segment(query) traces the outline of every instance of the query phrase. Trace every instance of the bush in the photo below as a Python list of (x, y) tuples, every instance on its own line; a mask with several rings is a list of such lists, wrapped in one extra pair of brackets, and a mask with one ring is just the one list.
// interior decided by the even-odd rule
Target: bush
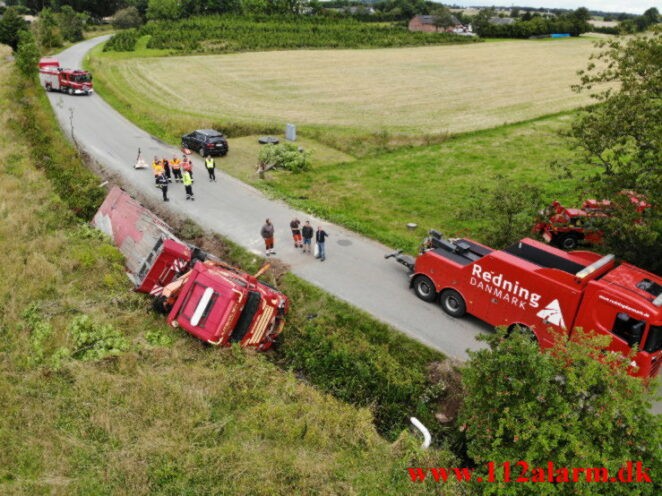
[(0, 21), (0, 43), (8, 45), (15, 51), (17, 50), (19, 42), (19, 33), (22, 31), (27, 30), (27, 24), (20, 15), (15, 7), (11, 7), (6, 9), (5, 13)]
[(289, 170), (295, 173), (299, 173), (310, 169), (310, 161), (309, 159), (311, 152), (300, 150), (295, 144), (286, 142), (278, 145), (268, 144), (262, 147), (259, 153), (258, 161), (262, 170), (267, 170), (277, 168)]
[(119, 10), (115, 13), (111, 21), (112, 25), (115, 29), (127, 29), (140, 27), (142, 24), (142, 19), (137, 8), (133, 6), (129, 6), (129, 7)]
[[(580, 331), (574, 331), (575, 338), (569, 341), (564, 333), (557, 334), (553, 351), (541, 354), (538, 344), (524, 334), (515, 332), (507, 339), (503, 329), (495, 335), (483, 335), (477, 338), (488, 342), (490, 348), (470, 353), (471, 358), (463, 374), (466, 392), (462, 414), (466, 427), (468, 453), (477, 465), (473, 476), (487, 476), (487, 462), (493, 462), (496, 467), (509, 460), (517, 474), (521, 471), (519, 460), (528, 464), (527, 477), (540, 477), (532, 467), (546, 467), (550, 459), (556, 467), (605, 467), (612, 477), (627, 461), (642, 461), (645, 467), (651, 467), (651, 475), (660, 472), (659, 441), (662, 435), (661, 417), (652, 414), (648, 403), (658, 387), (654, 382), (647, 391), (643, 380), (626, 375), (630, 359), (624, 360), (620, 354), (602, 352), (610, 339), (606, 336), (593, 337)], [(501, 492), (498, 484), (483, 485), (484, 494), (528, 495), (533, 494), (595, 494), (595, 484), (586, 482), (586, 474), (582, 474), (569, 493), (567, 484), (543, 484), (544, 489), (535, 490), (542, 485), (529, 482), (508, 485), (507, 493)], [(608, 495), (657, 494), (652, 483), (632, 484), (609, 484)], [(557, 469), (552, 476), (561, 483), (563, 474)]]
[(38, 64), (40, 56), (40, 52), (34, 37), (30, 31), (24, 30), (19, 33), (19, 42), (16, 54), (16, 64), (20, 72), (27, 78), (35, 80), (38, 71)]
[(59, 15), (60, 32), (61, 31), (63, 37), (66, 41), (75, 42), (79, 41), (83, 39), (83, 30), (86, 16), (73, 10), (70, 6), (66, 5), (61, 8)]
[(71, 353), (71, 357), (84, 361), (93, 361), (100, 360), (109, 356), (115, 356), (129, 349), (129, 341), (110, 325), (94, 323), (88, 315), (81, 315), (74, 318), (68, 329), (75, 348)]
[(128, 31), (123, 31), (116, 34), (104, 45), (103, 51), (128, 52), (135, 51), (136, 44), (138, 40), (138, 34), (136, 30), (126, 30)]

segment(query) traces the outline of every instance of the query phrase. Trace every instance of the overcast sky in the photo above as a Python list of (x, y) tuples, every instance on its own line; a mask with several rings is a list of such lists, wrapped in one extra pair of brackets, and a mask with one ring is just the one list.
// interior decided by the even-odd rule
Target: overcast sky
[(494, 5), (503, 6), (510, 6), (514, 5), (521, 6), (537, 7), (560, 8), (575, 9), (579, 7), (585, 7), (591, 10), (597, 10), (613, 12), (626, 12), (630, 13), (641, 14), (649, 8), (655, 7), (662, 12), (662, 0), (547, 0), (543, 1), (535, 0), (511, 0), (507, 2), (495, 0), (488, 1), (476, 0), (456, 0), (447, 2), (453, 4), (464, 6), (490, 6)]

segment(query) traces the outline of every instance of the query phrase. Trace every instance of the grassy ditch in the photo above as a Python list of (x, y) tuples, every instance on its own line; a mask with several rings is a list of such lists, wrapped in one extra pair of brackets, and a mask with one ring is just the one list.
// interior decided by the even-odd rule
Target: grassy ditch
[[(284, 344), (273, 359), (284, 368), (291, 368), (310, 382), (340, 398), (360, 406), (372, 407), (378, 431), (393, 440), (406, 425), (408, 416), (414, 414), (434, 425), (435, 400), (444, 394), (428, 379), (428, 368), (431, 363), (443, 359), (441, 354), (434, 352), (365, 314), (319, 290), (290, 274), (282, 274), (275, 282), (292, 300), (292, 310)], [(21, 102), (18, 111), (23, 112), (29, 107), (28, 115), (41, 115), (40, 134), (62, 139), (49, 107), (33, 85), (16, 84), (16, 100)], [(255, 270), (262, 262), (238, 246), (216, 237), (213, 246), (225, 259), (250, 271)], [(202, 232), (190, 223), (186, 223), (180, 230), (181, 236), (199, 245), (206, 242)], [(96, 195), (76, 199), (78, 212), (94, 211), (99, 203)], [(66, 190), (66, 181), (85, 170), (80, 161), (67, 162), (74, 171), (61, 174), (58, 178)], [(37, 133), (28, 132), (26, 137), (35, 137)], [(433, 390), (439, 394), (432, 395)]]
[[(410, 482), (404, 467), (456, 464), (450, 452), (439, 450), (423, 453), (415, 447), (420, 441), (406, 433), (391, 445), (376, 433), (372, 409), (353, 406), (306, 384), (292, 373), (260, 356), (237, 349), (217, 350), (167, 326), (161, 317), (148, 312), (149, 300), (128, 290), (121, 253), (79, 219), (95, 200), (93, 194), (70, 204), (58, 190), (66, 191), (65, 179), (78, 180), (73, 170), (84, 168), (74, 155), (66, 163), (71, 172), (54, 182), (33, 153), (35, 132), (15, 127), (23, 112), (38, 117), (40, 128), (53, 140), (60, 134), (53, 117), (38, 94), (11, 75), (9, 63), (0, 64), (0, 153), (16, 157), (0, 165), (0, 248), (6, 256), (3, 268), (5, 283), (0, 290), (0, 444), (0, 494), (216, 494), (261, 495), (286, 494), (427, 494), (430, 489)], [(309, 290), (285, 274), (283, 282), (301, 313), (318, 300), (330, 307), (312, 327), (324, 346), (323, 322), (337, 318), (335, 334), (347, 340), (354, 334), (384, 331), (384, 336), (356, 337), (355, 345), (369, 355), (381, 339), (384, 350), (397, 345), (402, 348), (398, 360), (413, 359), (409, 354), (425, 350), (397, 340), (391, 331), (317, 293), (304, 302), (294, 289)], [(294, 312), (284, 347), (295, 348), (299, 320), (308, 318)], [(339, 380), (331, 387), (330, 380), (323, 388), (349, 397), (347, 379)], [(225, 254), (235, 260), (248, 259), (245, 251), (227, 244)], [(297, 373), (308, 367), (282, 356)], [(326, 343), (330, 355), (341, 358), (344, 351)], [(183, 229), (192, 239), (200, 234), (190, 224)], [(444, 485), (444, 494), (455, 494), (459, 487)], [(363, 395), (353, 403), (375, 404)], [(354, 387), (363, 392), (362, 379), (354, 378)], [(320, 361), (317, 371), (332, 374)], [(417, 369), (422, 360), (406, 365)], [(403, 366), (397, 376), (408, 373)]]

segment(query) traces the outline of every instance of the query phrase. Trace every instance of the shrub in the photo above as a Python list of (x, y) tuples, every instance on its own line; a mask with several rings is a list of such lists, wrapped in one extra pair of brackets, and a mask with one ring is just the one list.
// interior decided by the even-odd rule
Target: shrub
[(31, 31), (26, 30), (19, 32), (19, 42), (16, 54), (16, 64), (20, 72), (26, 77), (34, 80), (38, 72), (38, 64), (40, 56), (40, 52), (35, 41), (35, 39)]
[(298, 148), (295, 144), (286, 142), (278, 145), (268, 144), (261, 148), (258, 158), (262, 170), (267, 170), (275, 168), (281, 168), (297, 173), (310, 169), (310, 151), (304, 151)]
[(135, 51), (136, 44), (138, 40), (138, 33), (134, 30), (126, 30), (128, 31), (123, 31), (116, 34), (104, 45), (103, 51), (128, 52)]
[(68, 328), (72, 340), (75, 347), (71, 354), (72, 357), (83, 361), (93, 361), (100, 360), (109, 356), (114, 356), (128, 350), (130, 346), (129, 341), (110, 325), (96, 323), (87, 315), (81, 315), (76, 317)]
[(0, 43), (8, 45), (15, 51), (17, 50), (19, 42), (19, 33), (22, 31), (27, 30), (27, 25), (15, 7), (11, 7), (6, 9), (5, 13), (0, 21)]
[(86, 16), (73, 10), (70, 6), (66, 5), (61, 7), (59, 18), (60, 30), (64, 39), (71, 42), (76, 42), (83, 39), (83, 31), (85, 19)]

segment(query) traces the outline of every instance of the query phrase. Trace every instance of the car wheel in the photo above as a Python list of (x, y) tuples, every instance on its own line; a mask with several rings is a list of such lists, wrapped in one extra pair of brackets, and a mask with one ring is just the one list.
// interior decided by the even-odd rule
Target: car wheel
[(431, 302), (435, 300), (437, 295), (435, 285), (427, 276), (419, 275), (414, 278), (413, 285), (414, 290), (416, 295), (421, 299), (428, 302)]
[(575, 235), (571, 234), (567, 234), (559, 238), (559, 245), (562, 249), (567, 250), (574, 250), (578, 247), (579, 243), (579, 237)]
[(204, 158), (206, 155), (206, 151), (205, 147), (201, 147), (199, 150), (199, 155)]
[(452, 289), (448, 289), (441, 292), (440, 303), (443, 310), (448, 314), (454, 317), (462, 317), (466, 312), (466, 304), (463, 297), (456, 291)]

